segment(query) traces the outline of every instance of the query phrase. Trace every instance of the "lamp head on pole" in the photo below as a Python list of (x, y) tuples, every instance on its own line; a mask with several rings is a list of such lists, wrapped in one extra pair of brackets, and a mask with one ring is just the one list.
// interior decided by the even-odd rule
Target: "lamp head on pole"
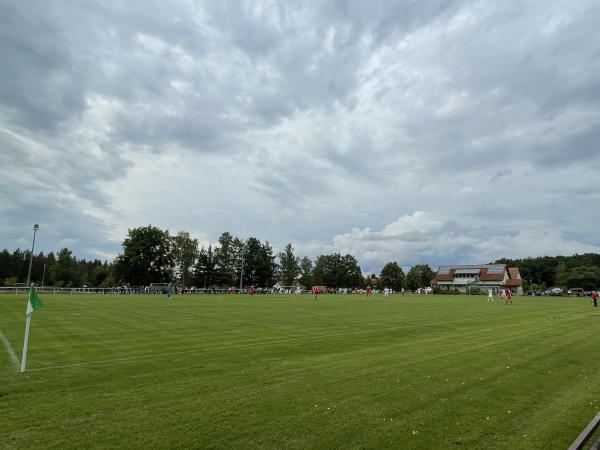
[(38, 230), (39, 228), (39, 224), (34, 224), (33, 226), (33, 230)]

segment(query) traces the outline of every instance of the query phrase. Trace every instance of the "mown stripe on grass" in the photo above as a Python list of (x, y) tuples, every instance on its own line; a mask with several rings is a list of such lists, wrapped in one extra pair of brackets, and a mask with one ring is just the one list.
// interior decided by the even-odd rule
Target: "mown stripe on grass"
[[(214, 350), (231, 350), (254, 347), (269, 346), (292, 342), (302, 342), (318, 340), (328, 338), (352, 335), (358, 335), (405, 329), (411, 329), (456, 323), (460, 321), (451, 320), (453, 321), (434, 322), (364, 330), (357, 330), (323, 334), (309, 336), (305, 335), (297, 337), (248, 342), (231, 345), (220, 346), (216, 348), (207, 347), (203, 346), (190, 348), (183, 350), (135, 356), (130, 356), (93, 361), (87, 361), (75, 363), (44, 366), (29, 369), (29, 372), (71, 368), (83, 366), (89, 366), (109, 364), (167, 357), (204, 352)], [(553, 327), (553, 325), (548, 325), (534, 331), (525, 332), (511, 337), (508, 340), (516, 339), (526, 335), (536, 334), (545, 330)], [(471, 351), (475, 348), (484, 348), (496, 344), (493, 342), (486, 344), (473, 346), (458, 352)], [(518, 324), (514, 324), (510, 327), (518, 327)], [(481, 332), (481, 329), (474, 332)], [(483, 329), (487, 331), (492, 329)]]
[[(279, 339), (272, 339), (264, 341), (257, 341), (217, 347), (220, 350), (225, 350), (274, 345), (288, 342), (292, 342), (313, 340), (350, 335), (356, 335), (404, 329), (420, 328), (455, 323), (460, 321), (431, 322), (413, 325), (406, 325), (364, 330), (357, 330), (334, 333), (323, 334), (310, 336), (304, 335), (298, 337), (294, 337)], [(211, 350), (211, 348), (203, 347), (194, 347), (185, 350), (145, 355), (125, 357), (60, 365), (45, 366), (29, 369), (29, 371), (38, 371), (85, 366), (118, 362), (124, 362), (188, 354)]]

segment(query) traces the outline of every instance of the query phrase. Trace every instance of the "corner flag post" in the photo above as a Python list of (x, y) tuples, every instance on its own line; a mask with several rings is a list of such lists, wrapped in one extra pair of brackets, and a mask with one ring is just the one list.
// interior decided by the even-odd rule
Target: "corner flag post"
[(26, 315), (27, 315), (26, 324), (24, 343), (21, 367), (21, 372), (25, 372), (26, 361), (26, 357), (28, 345), (31, 316), (31, 312), (35, 309), (38, 309), (41, 308), (41, 303), (34, 291), (34, 294), (37, 300), (37, 303), (35, 308), (31, 304), (33, 287), (30, 283), (32, 264), (33, 255), (35, 244), (36, 233), (39, 228), (39, 224), (34, 224), (33, 229), (33, 239), (31, 252), (29, 256), (29, 263), (27, 279), (26, 285), (29, 289), (29, 296)]
[(35, 284), (31, 283), (29, 290), (29, 296), (27, 306), (26, 315), (27, 317), (22, 357), (21, 364), (21, 368), (20, 373), (24, 372), (26, 368), (26, 363), (28, 347), (30, 327), (31, 315), (34, 310), (38, 310), (42, 308), (41, 302), (35, 291)]
[(29, 336), (31, 317), (31, 313), (29, 313), (28, 315), (27, 313), (26, 324), (24, 342), (24, 344), (21, 362), (21, 367), (20, 371), (21, 373), (25, 372), (26, 366), (26, 362), (28, 346)]

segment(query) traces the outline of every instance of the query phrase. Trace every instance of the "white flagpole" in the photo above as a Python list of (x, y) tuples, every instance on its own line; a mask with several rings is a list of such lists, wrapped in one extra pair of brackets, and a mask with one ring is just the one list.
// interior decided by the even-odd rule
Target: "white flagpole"
[(35, 243), (36, 233), (39, 228), (39, 224), (34, 224), (33, 229), (34, 232), (33, 237), (32, 247), (30, 255), (29, 266), (26, 285), (29, 291), (26, 316), (27, 314), (24, 342), (21, 365), (21, 373), (25, 371), (28, 345), (31, 316), (32, 311), (31, 306), (31, 290), (30, 281), (31, 275), (32, 261)]
[(29, 336), (31, 317), (31, 313), (30, 311), (28, 315), (27, 313), (26, 326), (25, 333), (23, 350), (21, 364), (21, 368), (20, 372), (22, 373), (25, 371), (28, 346)]

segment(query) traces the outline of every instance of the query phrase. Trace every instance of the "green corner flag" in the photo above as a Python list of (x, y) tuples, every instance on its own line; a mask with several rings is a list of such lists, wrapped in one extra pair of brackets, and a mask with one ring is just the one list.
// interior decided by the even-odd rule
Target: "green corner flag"
[(38, 310), (42, 308), (42, 304), (35, 290), (35, 284), (32, 283), (30, 286), (29, 295), (29, 299), (28, 301), (26, 314), (28, 315), (32, 313), (34, 310)]

